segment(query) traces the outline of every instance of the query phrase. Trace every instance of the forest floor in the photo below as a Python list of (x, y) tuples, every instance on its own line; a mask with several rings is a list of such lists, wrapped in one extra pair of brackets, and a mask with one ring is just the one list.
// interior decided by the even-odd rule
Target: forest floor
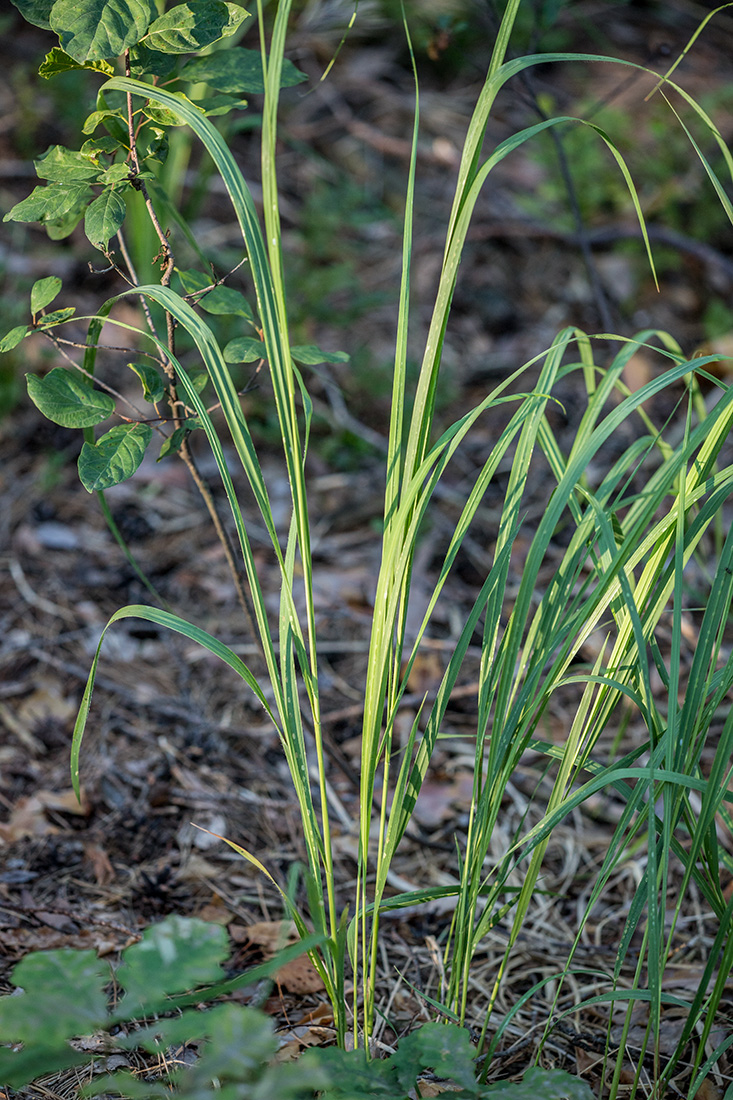
[[(0, 992), (8, 992), (11, 966), (32, 949), (91, 946), (112, 955), (163, 914), (174, 912), (226, 923), (232, 940), (231, 969), (244, 969), (265, 956), (283, 911), (274, 888), (212, 833), (244, 843), (282, 881), (304, 852), (297, 808), (276, 734), (230, 671), (187, 642), (134, 619), (116, 624), (105, 641), (82, 759), (82, 805), (70, 791), (69, 748), (74, 719), (101, 629), (116, 609), (147, 597), (75, 474), (80, 435), (48, 423), (21, 393), (22, 373), (54, 364), (40, 340), (3, 369), (0, 436)], [(403, 202), (415, 92), (399, 32), (367, 4), (326, 82), (316, 83), (339, 42), (345, 8), (316, 5), (296, 21), (289, 56), (313, 78), (311, 95), (296, 87), (285, 96), (280, 175), (296, 337), (351, 354), (351, 364), (309, 377), (316, 415), (310, 472), (326, 737), (332, 750), (330, 781), (344, 811), (335, 842), (337, 887), (345, 902), (354, 883), (361, 701), (379, 545), (382, 451), (385, 443)], [(628, 199), (609, 156), (570, 148), (583, 229), (577, 227), (551, 142), (508, 158), (492, 178), (473, 221), (446, 343), (441, 413), (446, 423), (476, 402), (491, 383), (545, 349), (564, 325), (630, 335), (643, 328), (669, 329), (688, 355), (716, 340), (721, 352), (733, 347), (733, 236), (692, 152), (643, 103), (653, 79), (632, 79), (618, 66), (547, 65), (501, 94), (488, 136), (492, 143), (537, 120), (536, 105), (618, 127), (647, 212), (660, 271), (660, 293), (654, 287)], [(142, 568), (169, 604), (256, 664), (258, 652), (241, 619), (223, 554), (182, 463), (150, 463), (107, 496), (115, 518)], [(489, 7), (472, 9), (471, 47), (457, 65), (454, 46), (436, 33), (419, 54), (422, 120), (413, 286), (415, 335), (425, 331), (461, 142), (491, 51)], [(562, 969), (619, 809), (610, 794), (586, 806), (553, 835), (538, 896), (501, 988), (500, 1016), (539, 978)], [(472, 650), (446, 716), (447, 732), (417, 805), (415, 827), (396, 860), (394, 890), (450, 883), (471, 796), (478, 648)], [(4, 212), (34, 186), (32, 157), (56, 140), (73, 144), (77, 131), (48, 86), (36, 93), (32, 74), (48, 43), (12, 15), (0, 48), (0, 193)], [(663, 71), (693, 33), (702, 9), (684, 2), (630, 6), (580, 0), (562, 17), (563, 47), (608, 52)], [(379, 1039), (388, 1046), (431, 1012), (414, 989), (440, 997), (440, 946), (452, 914), (435, 906), (388, 918)], [(92, 252), (81, 233), (56, 246), (34, 227), (0, 226), (3, 299), (18, 325), (32, 280), (57, 273), (82, 314), (116, 291), (108, 277), (88, 273)], [(449, 642), (472, 603), (490, 557), (498, 498), (488, 498), (454, 575), (399, 720), (409, 730), (424, 694), (437, 689)], [(427, 590), (454, 528), (462, 493), (490, 447), (498, 423), (486, 421), (439, 497), (415, 565), (415, 595)], [(685, 87), (722, 105), (717, 121), (733, 127), (733, 19), (725, 13), (677, 72)], [(281, 975), (267, 1005), (291, 1042), (328, 1042), (330, 1018), (316, 974), (301, 969)], [(640, 865), (630, 857), (586, 927), (575, 959), (588, 971), (609, 972)], [(510, 1077), (529, 1065), (548, 1019), (589, 994), (574, 981), (554, 1006), (552, 985), (525, 1005), (507, 1030), (493, 1076)], [(588, 1010), (553, 1029), (543, 1059), (594, 1081), (605, 1037), (605, 1019)], [(237, 230), (212, 182), (195, 216), (196, 234), (222, 267), (237, 263)], [(276, 507), (287, 509), (287, 488), (269, 411), (268, 381), (261, 379), (250, 408), (263, 440), (265, 472)], [(539, 760), (529, 753), (513, 779), (495, 851), (504, 851), (537, 788)], [(712, 939), (703, 915), (691, 913), (681, 939), (677, 983), (694, 987)], [(471, 1024), (478, 1024), (506, 943), (506, 927), (498, 924), (475, 961)], [(231, 142), (257, 193), (255, 139), (244, 129)], [(578, 422), (577, 398), (568, 385), (555, 425), (562, 441)], [(544, 732), (560, 741), (572, 720), (571, 701), (557, 700)], [(661, 361), (639, 353), (626, 375), (632, 389), (662, 369)], [(252, 510), (250, 533), (273, 599), (278, 590)], [(670, 1013), (662, 1043), (674, 1045), (682, 1021)], [(44, 1095), (71, 1096), (75, 1079), (70, 1075)], [(184, 182), (187, 195), (203, 170), (193, 157)], [(661, 423), (673, 411), (661, 401), (648, 412)], [(632, 1048), (646, 1027), (641, 1014), (628, 1041)], [(543, 479), (538, 477), (534, 510), (544, 509)]]

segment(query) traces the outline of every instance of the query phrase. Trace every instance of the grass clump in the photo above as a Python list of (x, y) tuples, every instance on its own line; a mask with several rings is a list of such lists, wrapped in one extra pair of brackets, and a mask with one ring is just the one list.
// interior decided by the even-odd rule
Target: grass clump
[[(733, 418), (733, 391), (705, 369), (715, 357), (688, 360), (671, 335), (654, 331), (595, 341), (574, 327), (564, 328), (546, 351), (514, 371), (440, 434), (435, 418), (443, 347), (458, 272), (475, 204), (493, 169), (520, 146), (558, 125), (580, 124), (607, 151), (631, 197), (651, 261), (639, 199), (623, 157), (604, 130), (568, 116), (546, 119), (484, 149), (494, 99), (508, 81), (537, 64), (567, 61), (576, 55), (546, 54), (505, 60), (520, 0), (506, 6), (483, 87), (465, 137), (435, 301), (413, 385), (408, 367), (411, 267), (419, 98), (408, 175), (382, 523), (362, 717), (356, 887), (348, 900), (335, 878), (333, 804), (324, 734), (307, 467), (313, 409), (302, 369), (340, 356), (291, 343), (276, 171), (278, 96), (302, 77), (284, 57), (290, 4), (280, 0), (268, 42), (259, 3), (260, 53), (233, 46), (191, 57), (240, 32), (249, 15), (233, 4), (196, 0), (159, 12), (150, 5), (118, 0), (125, 18), (107, 26), (101, 0), (72, 21), (67, 0), (46, 6), (17, 0), (25, 16), (59, 35), (44, 69), (83, 68), (101, 85), (79, 151), (54, 147), (35, 163), (44, 183), (5, 218), (43, 222), (54, 238), (83, 220), (87, 237), (130, 284), (89, 318), (81, 363), (27, 379), (30, 396), (44, 415), (87, 433), (78, 468), (86, 489), (100, 494), (133, 475), (157, 431), (164, 454), (180, 453), (204, 497), (232, 568), (246, 623), (262, 649), (259, 664), (246, 665), (225, 643), (165, 607), (136, 604), (117, 610), (102, 634), (83, 697), (72, 746), (72, 780), (79, 791), (80, 754), (104, 635), (123, 618), (141, 618), (197, 642), (230, 666), (272, 720), (290, 771), (302, 826), (307, 904), (300, 907), (267, 867), (267, 857), (230, 838), (227, 842), (275, 885), (322, 980), (333, 1010), (337, 1045), (373, 1053), (384, 913), (450, 899), (453, 915), (443, 946), (444, 987), (430, 1003), (444, 1022), (410, 1037), (359, 1093), (352, 1063), (346, 1095), (397, 1094), (415, 1086), (415, 1066), (455, 1077), (466, 1096), (486, 1095), (485, 1076), (520, 1004), (499, 1012), (501, 985), (530, 909), (553, 831), (597, 792), (612, 791), (622, 808), (564, 963), (552, 977), (557, 993), (576, 973), (574, 957), (590, 915), (630, 851), (644, 851), (643, 868), (624, 919), (612, 968), (572, 1010), (602, 1006), (610, 1029), (601, 1079), (618, 1096), (635, 1005), (646, 1006), (646, 1026), (632, 1084), (661, 1097), (684, 1059), (690, 1059), (690, 1096), (725, 1057), (729, 1040), (710, 1046), (732, 959), (731, 903), (721, 874), (731, 858), (717, 831), (729, 836), (731, 718), (715, 726), (733, 686), (733, 667), (726, 636), (733, 587), (733, 536), (721, 534), (733, 486), (726, 446)], [(474, 783), (465, 836), (457, 844), (454, 885), (392, 894), (388, 880), (438, 743), (452, 692), (475, 640), (481, 640), (473, 758)], [(203, 144), (227, 189), (244, 241), (249, 294), (238, 291), (200, 255), (194, 268), (179, 263), (166, 225), (176, 226), (185, 251), (198, 245), (164, 186), (169, 133), (184, 125)], [(402, 701), (448, 579), (490, 487), (500, 492), (494, 544), (474, 602), (455, 637), (435, 697), (424, 701), (406, 734), (398, 730)], [(415, 627), (409, 619), (416, 548), (446, 470), (487, 414), (501, 425), (466, 491), (434, 585)], [(268, 369), (292, 508), (284, 527), (276, 523), (267, 482), (230, 366), (246, 361)], [(116, 388), (95, 384), (95, 363), (105, 326), (123, 338), (130, 326), (113, 318), (114, 303), (132, 296), (145, 302), (144, 362), (132, 365), (142, 391), (137, 405), (122, 405)], [(694, 889), (712, 914), (717, 934), (696, 991), (670, 994), (665, 981), (687, 895)], [(243, 94), (262, 94), (262, 225), (247, 182), (210, 116), (242, 108)], [(528, 749), (545, 757), (547, 786), (537, 790), (535, 820), (523, 822), (497, 857), (492, 847), (513, 777)], [(8, 351), (40, 331), (60, 348), (74, 307), (54, 308), (61, 281), (49, 276), (31, 288), (31, 323), (14, 327), (1, 344)], [(484, 939), (500, 924), (507, 932), (506, 951), (480, 1009), (478, 1075), (466, 1045), (473, 968)], [(676, 113), (730, 218), (730, 201), (691, 133), (699, 125), (717, 141), (728, 172), (733, 162), (708, 115), (669, 79), (662, 88), (680, 104)], [(279, 612), (269, 610), (241, 502), (244, 486), (254, 500), (280, 584)], [(163, 266), (160, 282), (141, 285), (124, 234), (146, 216)], [(236, 535), (234, 546), (187, 442), (192, 432), (203, 433), (214, 457)], [(684, 682), (681, 673), (687, 578), (694, 568), (705, 592), (696, 614), (694, 656)], [(574, 696), (573, 717), (560, 743), (543, 738), (543, 723), (556, 697)], [(623, 372), (636, 353), (652, 350), (664, 368), (633, 393)], [(578, 396), (577, 428), (568, 446), (555, 434), (554, 415), (568, 386)], [(540, 462), (552, 489), (534, 527), (525, 518), (530, 487)], [(673, 1051), (661, 1055), (662, 1022), (670, 1004), (688, 1015)], [(623, 707), (642, 733), (631, 752), (609, 751)], [(654, 422), (649, 404), (661, 393), (676, 394), (682, 427)], [(567, 543), (548, 582), (543, 571), (560, 525)], [(216, 317), (234, 318), (242, 335), (219, 341)], [(346, 1055), (313, 1058), (318, 1070), (340, 1068)], [(184, 330), (195, 355), (182, 362), (176, 338)], [(231, 1021), (224, 1011), (212, 1047), (217, 1052)], [(643, 426), (630, 443), (622, 430), (630, 420)], [(716, 387), (716, 401), (704, 402), (700, 382)], [(570, 1096), (577, 1085), (562, 1079), (558, 1094)], [(112, 418), (112, 426), (97, 439), (93, 429)], [(610, 1042), (620, 1009), (621, 1041)], [(441, 1059), (428, 1047), (441, 1035)], [(601, 638), (589, 663), (586, 644)], [(637, 959), (630, 983), (624, 968)]]

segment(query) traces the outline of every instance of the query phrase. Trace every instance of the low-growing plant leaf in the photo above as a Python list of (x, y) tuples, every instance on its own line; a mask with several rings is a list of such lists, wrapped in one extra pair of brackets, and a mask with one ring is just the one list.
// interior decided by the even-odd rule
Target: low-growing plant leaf
[(50, 20), (50, 12), (56, 0), (10, 0), (29, 23), (47, 30), (51, 29)]
[(67, 185), (57, 183), (44, 186), (37, 186), (29, 196), (13, 207), (4, 216), (4, 221), (32, 222), (46, 223), (59, 221), (72, 212), (92, 194), (86, 184), (78, 183)]
[[(30, 1042), (40, 1040), (42, 1045), (50, 1046), (55, 1042), (93, 1031), (106, 1017), (107, 1000), (105, 989), (110, 980), (109, 965), (100, 960), (94, 950), (63, 950), (29, 953), (12, 970), (12, 982), (24, 992), (0, 998), (0, 1039), (5, 1042)], [(69, 998), (70, 990), (83, 990), (83, 997)]]
[(168, 10), (149, 27), (144, 43), (149, 49), (165, 53), (175, 54), (196, 52), (224, 37), (233, 34), (249, 13), (237, 5), (225, 3), (221, 0), (189, 0)]
[(66, 368), (56, 367), (43, 377), (32, 374), (26, 375), (28, 394), (38, 409), (51, 421), (65, 427), (77, 428), (90, 427), (105, 421), (114, 412), (115, 404), (113, 397), (92, 387), (82, 376)]
[(130, 478), (139, 466), (152, 436), (152, 428), (145, 423), (116, 425), (93, 444), (84, 442), (78, 461), (78, 469), (80, 480), (89, 493), (108, 489)]
[(466, 1029), (450, 1024), (429, 1022), (402, 1039), (390, 1061), (400, 1085), (405, 1092), (415, 1088), (417, 1075), (424, 1070), (432, 1070), (437, 1076), (449, 1079), (465, 1087), (475, 1086), (476, 1076), (474, 1061), (477, 1052)]
[(45, 1074), (53, 1073), (89, 1062), (89, 1053), (74, 1050), (66, 1043), (48, 1048), (34, 1042), (33, 1047), (17, 1050), (0, 1047), (0, 1079), (4, 1084), (16, 1089), (21, 1088)]
[(223, 350), (225, 362), (232, 363), (253, 362), (266, 357), (266, 348), (263, 342), (254, 338), (240, 337), (229, 342)]
[(111, 237), (115, 235), (122, 225), (126, 215), (126, 204), (119, 191), (112, 189), (106, 189), (89, 206), (85, 215), (85, 233), (90, 242), (97, 247), (106, 248)]
[(335, 1047), (313, 1048), (304, 1053), (298, 1063), (304, 1073), (309, 1073), (314, 1070), (325, 1072), (329, 1081), (328, 1094), (329, 1100), (364, 1098), (375, 1096), (391, 1100), (403, 1100), (405, 1094), (398, 1091), (394, 1078), (394, 1072), (389, 1060), (367, 1060), (364, 1050), (360, 1048), (350, 1051)]
[(155, 404), (163, 399), (165, 392), (165, 386), (162, 378), (156, 368), (147, 363), (127, 363), (128, 367), (139, 377), (143, 387), (143, 394), (146, 401)]
[[(264, 85), (262, 59), (259, 51), (248, 50), (242, 47), (236, 47), (226, 50), (221, 50), (211, 55), (189, 61), (182, 70), (182, 78), (193, 81), (202, 81), (221, 92), (232, 94), (264, 93)], [(281, 76), (281, 87), (294, 86), (308, 79), (307, 75), (297, 69), (293, 63), (284, 58)]]
[(182, 992), (221, 980), (224, 974), (222, 964), (228, 955), (228, 938), (226, 929), (221, 926), (196, 919), (171, 915), (164, 922), (147, 928), (140, 941), (126, 949), (123, 961), (116, 973), (116, 978), (125, 991), (114, 1015), (115, 1019), (125, 1020), (139, 1014), (141, 1007), (146, 1013), (158, 1011), (164, 1008), (168, 995)]
[(34, 315), (51, 303), (56, 298), (62, 287), (62, 280), (54, 276), (49, 276), (35, 282), (31, 290), (30, 299), (31, 313)]
[(25, 326), (17, 326), (10, 330), (0, 341), (0, 353), (8, 352), (17, 346), (31, 330), (27, 325)]
[(526, 1071), (521, 1082), (499, 1082), (488, 1087), (483, 1094), (490, 1098), (496, 1096), (499, 1100), (537, 1100), (539, 1096), (544, 1100), (592, 1100), (593, 1095), (588, 1085), (579, 1078), (561, 1070), (548, 1070), (537, 1067), (532, 1067)]
[(99, 72), (106, 76), (111, 76), (115, 73), (113, 66), (102, 60), (83, 63), (78, 62), (59, 47), (53, 47), (40, 65), (38, 72), (40, 76), (47, 79), (57, 74), (73, 70), (81, 70), (85, 69)]
[(45, 329), (61, 323), (67, 320), (74, 315), (76, 311), (76, 307), (64, 307), (66, 308), (56, 310), (41, 317), (37, 321), (36, 327), (39, 329)]
[(344, 352), (325, 352), (315, 345), (291, 346), (291, 354), (294, 360), (303, 365), (312, 366), (320, 364), (325, 362), (330, 363), (340, 363), (349, 362), (350, 356)]
[(77, 0), (56, 0), (50, 12), (50, 26), (59, 37), (62, 47), (71, 57), (80, 62), (117, 57), (127, 49), (139, 42), (158, 13), (153, 0), (87, 0), (84, 4)]

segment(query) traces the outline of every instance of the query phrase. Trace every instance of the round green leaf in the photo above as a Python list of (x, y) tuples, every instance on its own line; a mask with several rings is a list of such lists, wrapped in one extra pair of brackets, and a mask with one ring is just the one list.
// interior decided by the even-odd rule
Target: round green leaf
[(62, 280), (57, 277), (51, 276), (35, 282), (31, 290), (30, 300), (31, 306), (31, 313), (34, 315), (51, 303), (56, 298), (62, 287)]
[(78, 472), (83, 485), (90, 492), (108, 489), (130, 478), (139, 466), (152, 436), (152, 428), (146, 424), (124, 424), (115, 426), (94, 444), (84, 443), (78, 462)]
[(51, 370), (44, 378), (31, 374), (26, 375), (29, 396), (38, 409), (51, 421), (65, 427), (80, 428), (93, 426), (107, 419), (114, 412), (115, 402), (111, 396), (95, 389), (77, 373), (65, 368), (58, 367)]
[(63, 49), (78, 62), (83, 62), (117, 57), (140, 41), (151, 23), (158, 16), (154, 0), (87, 0), (83, 4), (76, 0), (56, 0), (50, 14), (50, 27), (58, 35)]
[(97, 247), (102, 247), (106, 248), (110, 238), (114, 236), (123, 223), (126, 213), (126, 205), (124, 200), (118, 192), (113, 190), (106, 190), (90, 204), (85, 215), (85, 233), (90, 242)]
[(263, 341), (248, 337), (239, 337), (229, 342), (224, 349), (224, 359), (228, 363), (252, 362), (266, 357), (266, 349)]
[(174, 54), (195, 52), (233, 33), (248, 15), (245, 10), (233, 4), (228, 4), (220, 0), (189, 0), (189, 2), (180, 4), (166, 12), (151, 25), (145, 39), (145, 44), (148, 48), (161, 52)]

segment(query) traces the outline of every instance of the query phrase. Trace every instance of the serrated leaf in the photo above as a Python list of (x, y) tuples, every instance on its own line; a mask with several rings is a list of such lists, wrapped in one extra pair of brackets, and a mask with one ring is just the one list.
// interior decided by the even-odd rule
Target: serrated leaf
[(51, 10), (55, 0), (10, 0), (29, 23), (47, 30), (51, 29), (49, 19)]
[[(144, 115), (152, 121), (162, 126), (181, 126), (186, 124), (184, 119), (173, 111), (166, 108), (154, 105), (152, 102), (147, 102), (142, 109)], [(183, 93), (176, 91), (173, 95), (184, 102), (190, 107), (200, 111), (200, 108)]]
[(157, 16), (154, 0), (87, 0), (83, 4), (77, 0), (56, 0), (50, 12), (50, 26), (59, 37), (61, 45), (70, 56), (80, 62), (118, 57), (128, 48), (138, 43)]
[(41, 77), (48, 79), (57, 74), (73, 70), (88, 70), (100, 72), (106, 76), (114, 76), (114, 67), (103, 60), (79, 63), (62, 49), (58, 47), (53, 47), (40, 65), (38, 72)]
[(189, 0), (170, 9), (161, 16), (150, 26), (144, 42), (147, 47), (160, 52), (176, 54), (195, 52), (233, 33), (249, 14), (245, 10), (233, 4), (227, 4), (220, 0)]
[(82, 130), (83, 134), (92, 134), (97, 127), (108, 119), (116, 117), (123, 118), (124, 116), (122, 110), (95, 110), (88, 116), (83, 125)]
[(50, 276), (36, 281), (31, 290), (30, 299), (31, 313), (34, 315), (51, 303), (56, 298), (62, 287), (62, 280), (54, 276)]
[(89, 206), (85, 215), (85, 233), (90, 242), (97, 247), (106, 248), (111, 237), (115, 235), (123, 223), (126, 215), (126, 204), (118, 191), (109, 189), (102, 192)]
[(143, 393), (145, 400), (153, 404), (161, 401), (165, 394), (165, 385), (159, 373), (152, 365), (145, 363), (127, 363), (128, 367), (137, 375), (141, 382), (143, 387)]
[(349, 362), (350, 356), (344, 352), (327, 353), (315, 345), (301, 345), (291, 347), (291, 354), (293, 359), (300, 364), (308, 366), (312, 366), (324, 363), (340, 363)]
[(68, 215), (91, 195), (91, 191), (85, 184), (75, 183), (68, 186), (60, 183), (36, 187), (32, 193), (5, 214), (3, 221), (34, 222), (49, 222), (58, 221)]
[(108, 489), (130, 478), (139, 466), (152, 436), (152, 429), (148, 424), (117, 425), (93, 444), (84, 442), (78, 461), (78, 469), (80, 480), (89, 493)]
[(51, 421), (65, 427), (79, 428), (95, 426), (106, 419), (114, 412), (115, 402), (111, 396), (95, 389), (77, 373), (62, 367), (53, 368), (44, 378), (31, 374), (26, 375), (29, 396), (38, 409)]
[(247, 337), (239, 337), (229, 342), (224, 349), (224, 358), (226, 362), (233, 363), (252, 362), (266, 357), (266, 351), (265, 344), (259, 340)]
[(34, 161), (34, 167), (39, 178), (47, 179), (53, 182), (70, 183), (80, 182), (95, 179), (99, 171), (80, 152), (71, 150), (59, 145), (49, 146), (44, 154)]
[(67, 320), (74, 315), (77, 307), (64, 307), (66, 308), (56, 310), (39, 318), (36, 326), (39, 330), (51, 327)]
[(10, 330), (0, 341), (0, 353), (4, 353), (9, 351), (16, 347), (25, 337), (30, 332), (30, 328), (27, 326), (17, 326)]
[(115, 1015), (116, 1019), (130, 1019), (130, 1013), (138, 1014), (141, 1007), (147, 1012), (154, 1012), (164, 1007), (167, 995), (181, 992), (220, 980), (224, 974), (222, 964), (228, 955), (228, 935), (222, 926), (195, 919), (172, 915), (163, 923), (151, 926), (143, 932), (142, 940), (126, 949), (123, 962), (116, 973), (116, 980), (126, 990)]
[[(182, 70), (182, 77), (187, 80), (204, 82), (221, 92), (232, 94), (264, 93), (264, 85), (262, 59), (259, 51), (249, 50), (242, 47), (236, 47), (226, 50), (221, 50), (211, 55), (189, 61)], [(299, 70), (288, 60), (284, 58), (281, 79), (281, 87), (294, 86), (308, 79), (306, 75)]]
[(410, 1034), (400, 1042), (390, 1061), (402, 1090), (406, 1092), (415, 1087), (417, 1075), (423, 1070), (430, 1069), (438, 1076), (452, 1080), (467, 1088), (475, 1084), (475, 1067), (473, 1062), (476, 1052), (469, 1033), (466, 1029), (453, 1025), (429, 1022)]
[(593, 1095), (587, 1083), (575, 1076), (561, 1070), (549, 1070), (533, 1067), (526, 1071), (521, 1082), (501, 1082), (491, 1088), (491, 1096), (495, 1095), (498, 1100), (536, 1100), (540, 1097), (544, 1100), (592, 1100)]

